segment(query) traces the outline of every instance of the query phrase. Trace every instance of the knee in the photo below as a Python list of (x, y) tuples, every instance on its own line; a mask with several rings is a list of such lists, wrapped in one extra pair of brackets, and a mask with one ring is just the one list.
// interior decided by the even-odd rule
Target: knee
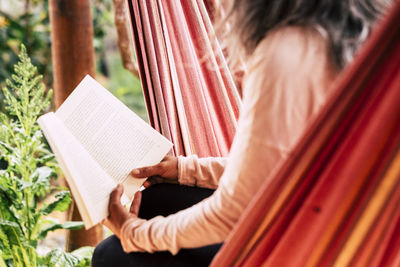
[(92, 260), (92, 267), (99, 267), (106, 266), (106, 264), (105, 262), (107, 258), (107, 255), (106, 255), (109, 250), (106, 248), (109, 246), (109, 242), (107, 242), (107, 238), (97, 245), (93, 253)]
[(123, 252), (119, 239), (115, 236), (113, 235), (104, 240), (97, 245), (94, 251), (92, 258), (92, 267), (97, 267), (114, 266), (115, 262), (119, 260), (124, 252)]

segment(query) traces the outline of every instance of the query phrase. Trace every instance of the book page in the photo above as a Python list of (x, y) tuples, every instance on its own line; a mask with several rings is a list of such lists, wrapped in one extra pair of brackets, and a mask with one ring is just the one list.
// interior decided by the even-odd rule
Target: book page
[[(38, 121), (65, 175), (85, 225), (85, 228), (88, 229), (100, 222), (108, 216), (108, 204), (111, 191), (115, 189), (116, 185), (115, 181), (111, 178), (87, 152), (72, 134), (66, 128), (60, 120), (56, 117), (54, 113), (49, 113), (40, 117)], [(121, 201), (122, 205), (128, 204), (129, 200), (124, 194)]]
[(134, 113), (91, 77), (87, 75), (63, 104), (57, 111), (56, 115), (66, 127), (76, 138), (93, 158), (103, 169), (106, 173), (114, 179), (115, 183), (123, 183), (127, 194), (131, 198), (140, 187), (145, 179), (140, 179), (128, 178), (131, 170), (135, 168), (155, 164), (161, 161), (171, 148), (172, 144)]

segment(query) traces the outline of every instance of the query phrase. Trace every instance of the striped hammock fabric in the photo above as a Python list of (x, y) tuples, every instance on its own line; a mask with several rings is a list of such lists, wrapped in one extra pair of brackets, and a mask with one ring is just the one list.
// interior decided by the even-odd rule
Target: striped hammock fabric
[(400, 11), (400, 2), (397, 1), (390, 13), (371, 37), (352, 66), (346, 69), (335, 85), (338, 88), (316, 121), (309, 129), (289, 158), (275, 174), (270, 183), (264, 185), (249, 206), (225, 244), (214, 260), (211, 266), (269, 266), (273, 267), (298, 266), (400, 266), (400, 29), (399, 25)]
[(177, 1), (147, 0), (127, 0), (131, 17), (137, 61), (149, 117), (150, 124), (173, 142), (175, 155), (185, 155), (196, 154), (202, 157), (211, 156), (223, 156), (227, 155), (235, 133), (241, 103), (239, 95), (225, 61), (221, 49), (210, 41), (213, 31), (212, 25), (206, 7), (202, 1), (191, 0)]

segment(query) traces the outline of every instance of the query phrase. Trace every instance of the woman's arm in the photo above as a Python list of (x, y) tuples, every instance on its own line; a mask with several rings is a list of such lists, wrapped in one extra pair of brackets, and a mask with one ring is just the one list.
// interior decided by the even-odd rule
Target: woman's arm
[(199, 158), (195, 155), (185, 157), (178, 157), (178, 179), (180, 184), (185, 184), (185, 185), (202, 187), (216, 189), (218, 186), (219, 181), (224, 171), (227, 162), (227, 158), (219, 158), (215, 157)]
[(281, 31), (270, 35), (260, 44), (253, 57), (249, 72), (245, 79), (243, 108), (239, 119), (238, 128), (231, 150), (227, 165), (221, 178), (219, 186), (211, 197), (187, 209), (166, 217), (158, 216), (150, 220), (144, 220), (133, 217), (126, 220), (121, 229), (121, 242), (125, 252), (138, 251), (155, 251), (168, 250), (175, 254), (182, 248), (190, 248), (203, 246), (224, 241), (250, 201), (264, 182), (273, 178), (270, 174), (282, 161), (299, 138), (310, 119), (322, 103), (332, 80), (329, 70), (328, 52), (323, 38), (316, 33), (294, 28)]

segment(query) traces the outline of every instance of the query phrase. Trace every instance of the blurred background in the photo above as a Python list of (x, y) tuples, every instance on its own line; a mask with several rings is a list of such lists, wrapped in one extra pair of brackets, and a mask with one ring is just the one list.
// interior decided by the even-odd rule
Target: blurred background
[[(17, 62), (21, 42), (25, 45), (34, 65), (38, 68), (39, 73), (43, 75), (43, 80), (47, 88), (53, 88), (53, 73), (48, 0), (0, 0), (0, 88), (4, 88), (6, 79), (13, 73), (13, 67)], [(113, 0), (90, 0), (94, 31), (94, 43), (96, 62), (96, 79), (143, 119), (147, 121), (147, 114), (140, 82), (132, 73), (124, 69), (121, 61), (114, 19)], [(49, 234), (47, 238), (39, 243), (39, 251), (46, 253), (53, 248), (66, 248), (66, 230), (58, 230)], [(66, 212), (62, 213), (56, 212), (52, 217), (62, 222), (67, 220), (70, 215)], [(0, 160), (0, 170), (5, 167), (5, 162)], [(54, 197), (52, 193), (48, 198), (44, 199), (43, 203)], [(53, 183), (65, 185), (60, 179)], [(0, 112), (4, 109), (0, 101)], [(0, 100), (3, 96), (0, 90)], [(106, 230), (105, 235), (111, 234)]]
[[(34, 64), (38, 67), (39, 73), (43, 75), (47, 88), (52, 88), (52, 83), (53, 79), (52, 72), (50, 29), (48, 4), (48, 0), (0, 0), (0, 89), (4, 86), (6, 80), (12, 73), (13, 65), (17, 62), (19, 49), (21, 43), (26, 45), (28, 53)], [(147, 115), (143, 98), (140, 82), (135, 76), (123, 68), (118, 48), (116, 31), (114, 23), (114, 13), (112, 0), (91, 0), (92, 13), (94, 30), (94, 44), (96, 56), (96, 79), (101, 83), (130, 108), (145, 120), (147, 119)]]

